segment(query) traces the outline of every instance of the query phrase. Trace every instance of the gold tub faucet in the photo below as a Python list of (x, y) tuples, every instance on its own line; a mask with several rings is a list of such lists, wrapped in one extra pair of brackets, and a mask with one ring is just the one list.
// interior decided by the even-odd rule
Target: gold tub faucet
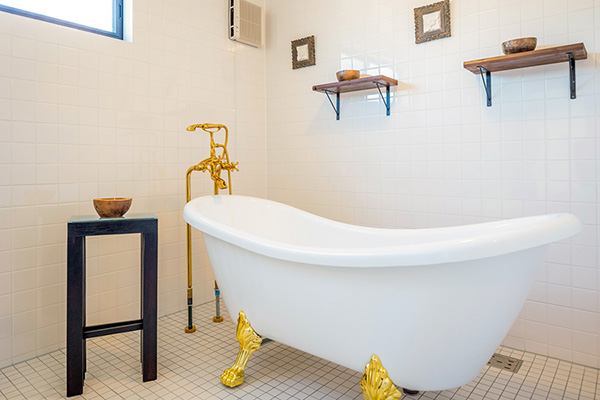
[[(188, 171), (188, 179), (191, 172), (195, 170), (204, 172), (208, 170), (214, 183), (214, 194), (218, 194), (219, 189), (229, 188), (229, 194), (232, 194), (231, 185), (231, 170), (237, 170), (238, 161), (234, 163), (230, 162), (227, 149), (228, 135), (228, 130), (225, 125), (215, 124), (198, 124), (187, 127), (186, 131), (194, 131), (199, 128), (210, 134), (210, 156), (196, 165), (191, 167)], [(220, 131), (222, 128), (225, 132), (225, 140), (223, 144), (215, 143), (214, 138), (214, 134)], [(220, 176), (222, 170), (227, 170), (228, 174), (228, 184)], [(221, 154), (217, 156), (217, 149), (222, 149)], [(189, 195), (187, 201), (191, 200)]]
[[(228, 137), (228, 130), (225, 125), (217, 124), (205, 124), (190, 125), (185, 129), (188, 131), (196, 131), (196, 129), (200, 129), (210, 134), (210, 156), (187, 170), (186, 179), (186, 202), (191, 201), (191, 175), (193, 171), (208, 171), (214, 183), (214, 194), (218, 195), (221, 189), (228, 189), (229, 194), (232, 195), (231, 178), (231, 171), (239, 171), (237, 167), (239, 163), (230, 161), (227, 149)], [(187, 275), (188, 285), (187, 294), (188, 316), (188, 323), (185, 329), (185, 333), (193, 333), (196, 329), (192, 321), (193, 292), (192, 285), (192, 267), (191, 226), (186, 223), (187, 249)], [(219, 300), (220, 291), (215, 281), (216, 314), (213, 318), (213, 322), (221, 322), (224, 318), (220, 315)], [(223, 144), (215, 143), (214, 134), (220, 132), (222, 129), (225, 134), (225, 139)], [(221, 171), (226, 170), (228, 174), (227, 182), (221, 178)]]

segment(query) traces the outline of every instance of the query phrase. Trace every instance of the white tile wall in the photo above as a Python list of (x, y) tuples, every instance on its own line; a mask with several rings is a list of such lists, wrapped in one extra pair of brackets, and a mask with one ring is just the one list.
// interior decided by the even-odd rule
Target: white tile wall
[[(525, 308), (504, 342), (509, 346), (596, 367), (600, 366), (598, 349), (600, 345), (598, 249), (598, 179), (600, 175), (600, 88), (598, 54), (600, 42), (600, 5), (599, 1), (533, 0), (491, 1), (451, 0), (452, 37), (418, 45), (414, 44), (413, 8), (433, 2), (429, 1), (268, 0), (266, 72), (267, 76), (267, 197), (334, 219), (373, 226), (418, 228), (472, 223), (544, 213), (571, 212), (581, 217), (585, 230), (573, 239), (551, 245)], [(500, 42), (523, 36), (537, 36), (539, 46), (584, 42), (589, 54), (587, 61), (577, 61), (577, 100), (569, 100), (567, 63), (492, 74), (493, 107), (487, 109), (480, 78), (463, 69), (462, 62), (501, 54)], [(376, 91), (342, 94), (341, 118), (338, 122), (326, 96), (311, 91), (312, 85), (335, 81), (335, 71), (346, 68), (361, 69), (361, 73), (386, 74), (401, 81), (392, 98), (392, 115), (388, 118)], [(291, 70), (290, 41), (310, 35), (316, 38), (316, 66)]]
[[(133, 196), (131, 213), (150, 212), (159, 215), (159, 312), (163, 315), (186, 307), (185, 226), (181, 216), (185, 198), (185, 174), (188, 167), (208, 156), (208, 136), (184, 131), (188, 125), (201, 122), (224, 123), (230, 128), (230, 156), (241, 164), (233, 179), (234, 193), (265, 196), (265, 51), (229, 41), (226, 28), (226, 2), (209, 0), (179, 1), (176, 6), (165, 0), (134, 0), (133, 5), (133, 42), (121, 41), (0, 12), (0, 367), (63, 347), (65, 332), (66, 222), (72, 214), (94, 214), (91, 198), (102, 196)], [(88, 239), (88, 324), (135, 318), (139, 313), (139, 239), (136, 235)], [(213, 299), (212, 274), (199, 235), (194, 238), (195, 304)], [(193, 176), (193, 195), (212, 194), (212, 187), (208, 176)]]

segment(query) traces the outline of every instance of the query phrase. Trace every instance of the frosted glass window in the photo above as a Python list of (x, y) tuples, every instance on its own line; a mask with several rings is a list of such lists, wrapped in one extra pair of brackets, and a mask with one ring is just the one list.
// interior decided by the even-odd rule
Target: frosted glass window
[(20, 15), (58, 24), (122, 39), (122, 0), (8, 0), (0, 0), (0, 10)]

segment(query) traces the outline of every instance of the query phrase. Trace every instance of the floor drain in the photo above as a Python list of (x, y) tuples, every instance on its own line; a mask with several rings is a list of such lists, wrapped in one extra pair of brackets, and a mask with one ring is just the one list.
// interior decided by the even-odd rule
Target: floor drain
[(507, 371), (517, 373), (522, 365), (523, 361), (518, 359), (496, 353), (495, 352), (489, 361), (488, 361), (487, 365)]

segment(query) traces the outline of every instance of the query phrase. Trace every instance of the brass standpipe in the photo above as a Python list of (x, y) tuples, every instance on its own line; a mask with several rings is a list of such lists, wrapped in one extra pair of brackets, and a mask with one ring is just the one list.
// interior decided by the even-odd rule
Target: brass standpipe
[[(190, 167), (187, 172), (186, 177), (186, 203), (191, 200), (191, 173), (194, 171), (209, 172), (212, 180), (214, 181), (214, 194), (218, 195), (220, 189), (228, 189), (230, 195), (232, 194), (231, 181), (231, 170), (239, 171), (237, 167), (238, 162), (232, 163), (230, 161), (227, 149), (228, 137), (228, 130), (225, 125), (215, 124), (198, 124), (187, 126), (186, 131), (194, 131), (199, 128), (210, 134), (210, 156), (199, 163)], [(186, 223), (187, 235), (187, 270), (188, 286), (187, 293), (188, 315), (188, 324), (185, 329), (185, 333), (194, 333), (196, 329), (192, 322), (193, 288), (192, 290), (192, 259), (191, 236), (191, 226)], [(212, 318), (214, 322), (220, 322), (224, 319), (220, 314), (219, 298), (220, 292), (217, 284), (215, 280), (216, 316)], [(223, 144), (215, 143), (214, 134), (224, 129), (225, 139)], [(227, 183), (221, 178), (221, 171), (226, 170), (228, 174)]]
[(215, 301), (215, 316), (213, 316), (213, 322), (221, 322), (223, 321), (223, 317), (220, 312), (220, 290), (218, 286), (216, 281), (214, 281)]

